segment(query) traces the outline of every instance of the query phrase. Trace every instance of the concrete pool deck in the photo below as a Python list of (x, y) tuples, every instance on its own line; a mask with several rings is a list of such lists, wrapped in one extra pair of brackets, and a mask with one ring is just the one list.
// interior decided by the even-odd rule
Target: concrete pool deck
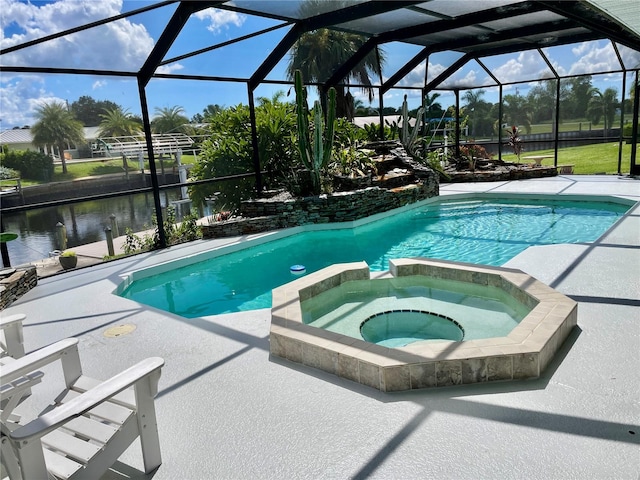
[[(124, 273), (201, 251), (233, 239), (202, 241), (48, 277), (2, 314), (26, 313), (25, 340), (27, 352), (67, 337), (77, 337), (85, 374), (103, 380), (148, 356), (162, 356), (165, 362), (156, 403), (163, 463), (154, 474), (143, 476), (139, 445), (134, 444), (115, 466), (125, 477), (114, 474), (108, 478), (201, 479), (281, 478), (286, 479), (347, 478), (424, 479), (599, 478), (637, 479), (640, 472), (640, 208), (636, 207), (595, 243), (530, 248), (504, 265), (522, 270), (578, 302), (578, 324), (543, 376), (535, 380), (461, 386), (411, 392), (385, 393), (312, 369), (269, 356), (270, 309), (189, 320), (112, 295)], [(506, 193), (615, 195), (640, 201), (640, 181), (618, 176), (561, 176), (535, 180), (465, 184), (442, 184), (440, 195), (487, 192)], [(116, 337), (104, 336), (107, 329), (122, 325), (136, 326), (134, 330)], [(34, 402), (45, 396), (46, 392), (34, 391)]]

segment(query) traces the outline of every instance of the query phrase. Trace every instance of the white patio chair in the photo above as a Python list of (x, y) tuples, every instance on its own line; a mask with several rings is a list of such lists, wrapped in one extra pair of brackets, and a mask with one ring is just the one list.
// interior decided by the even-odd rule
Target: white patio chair
[(23, 314), (12, 314), (14, 315), (2, 316), (0, 319), (0, 364), (6, 363), (7, 358), (17, 359), (25, 355), (23, 332), (23, 327), (22, 323), (27, 316)]
[(11, 389), (5, 386), (33, 371), (60, 360), (66, 388), (44, 412), (24, 425), (2, 421), (2, 462), (11, 480), (20, 479), (24, 480), (53, 478), (74, 479), (96, 479), (103, 475), (139, 436), (141, 442), (145, 474), (149, 473), (161, 465), (161, 457), (154, 402), (161, 370), (165, 360), (155, 357), (149, 358), (103, 382), (83, 376), (78, 351), (78, 339), (66, 339), (36, 351), (1, 367), (2, 389)]
[[(23, 332), (23, 322), (27, 316), (23, 314), (15, 314), (0, 317), (0, 365), (4, 365), (25, 355)], [(40, 382), (44, 373), (38, 371), (34, 371), (11, 382), (5, 389), (4, 385), (0, 391), (0, 419), (3, 420), (19, 421), (19, 416), (13, 414), (12, 412), (20, 402), (31, 394), (31, 387)]]

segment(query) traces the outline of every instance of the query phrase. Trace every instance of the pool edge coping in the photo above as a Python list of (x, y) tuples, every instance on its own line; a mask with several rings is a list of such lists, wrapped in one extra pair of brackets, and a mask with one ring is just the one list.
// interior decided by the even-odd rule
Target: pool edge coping
[(519, 270), (421, 258), (390, 260), (389, 273), (394, 277), (412, 275), (420, 271), (440, 272), (451, 278), (510, 289), (510, 293), (521, 291), (536, 303), (530, 312), (507, 336), (458, 342), (419, 342), (400, 348), (385, 347), (304, 324), (302, 320), (301, 300), (347, 281), (372, 279), (367, 263), (359, 262), (333, 265), (274, 289), (270, 335), (270, 354), (317, 369), (387, 392), (503, 380), (521, 380), (540, 376), (577, 322), (577, 302)]

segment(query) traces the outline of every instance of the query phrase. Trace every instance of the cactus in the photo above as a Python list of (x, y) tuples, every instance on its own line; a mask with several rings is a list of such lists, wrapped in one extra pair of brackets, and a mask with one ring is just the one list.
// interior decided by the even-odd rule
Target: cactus
[(313, 113), (314, 123), (313, 132), (310, 131), (309, 118), (309, 112), (306, 89), (303, 84), (301, 72), (296, 70), (294, 76), (296, 99), (296, 104), (298, 139), (298, 149), (305, 168), (311, 172), (314, 193), (320, 193), (320, 172), (327, 167), (331, 156), (333, 143), (336, 107), (336, 92), (334, 88), (330, 88), (328, 94), (328, 109), (327, 122), (325, 127), (322, 108), (318, 99), (314, 103)]
[(405, 149), (410, 155), (415, 156), (417, 150), (415, 145), (420, 127), (420, 123), (423, 117), (424, 109), (422, 106), (417, 110), (416, 119), (416, 123), (411, 131), (410, 129), (409, 120), (410, 120), (409, 116), (407, 100), (407, 95), (405, 95), (403, 101), (401, 113), (402, 117), (402, 128), (400, 134), (400, 139)]

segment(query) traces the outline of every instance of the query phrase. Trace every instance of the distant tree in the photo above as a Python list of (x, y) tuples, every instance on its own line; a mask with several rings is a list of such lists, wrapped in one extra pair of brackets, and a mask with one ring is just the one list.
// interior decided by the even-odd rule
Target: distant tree
[(604, 129), (606, 134), (607, 130), (610, 129), (615, 117), (615, 110), (620, 106), (617, 97), (617, 90), (614, 88), (608, 88), (603, 92), (596, 88), (592, 88), (590, 92), (591, 96), (587, 108), (587, 118), (594, 123), (599, 123), (602, 117), (604, 120)]
[(209, 104), (203, 111), (203, 115), (206, 122), (208, 120), (207, 119), (211, 118), (220, 113), (224, 108), (221, 106), (217, 104), (211, 105), (213, 104)]
[(224, 107), (217, 104), (210, 104), (203, 109), (202, 113), (198, 113), (194, 115), (191, 119), (191, 123), (208, 123), (209, 119), (216, 115), (224, 110)]
[(493, 122), (489, 115), (491, 108), (491, 104), (483, 100), (483, 97), (485, 93), (485, 89), (476, 89), (472, 90), (467, 90), (463, 95), (464, 107), (466, 112), (469, 116), (471, 129), (470, 130), (471, 135), (475, 136), (480, 135), (490, 135), (492, 132), (492, 124)]
[(140, 134), (142, 130), (142, 125), (134, 119), (132, 115), (127, 110), (123, 110), (119, 105), (116, 108), (110, 109), (101, 114), (102, 121), (99, 125), (99, 136), (103, 137), (134, 136)]
[[(629, 87), (629, 94), (627, 98), (625, 98), (624, 103), (622, 107), (625, 114), (629, 114), (632, 113), (636, 93), (636, 87), (635, 82), (631, 82), (631, 84)], [(640, 79), (639, 81), (638, 88), (640, 88)]]
[(111, 110), (119, 106), (115, 103), (107, 100), (101, 101), (97, 101), (89, 96), (82, 96), (70, 105), (70, 111), (74, 114), (75, 118), (85, 126), (97, 126), (102, 122), (101, 115), (107, 110)]
[(189, 123), (189, 119), (184, 114), (185, 112), (183, 107), (179, 106), (174, 106), (172, 107), (165, 107), (161, 108), (157, 107), (154, 109), (156, 114), (151, 123), (152, 130), (156, 133), (183, 132), (185, 125)]
[(84, 135), (82, 123), (75, 119), (73, 115), (67, 108), (65, 104), (58, 102), (51, 103), (45, 103), (35, 108), (36, 121), (32, 127), (31, 132), (33, 136), (33, 143), (37, 146), (42, 146), (49, 145), (56, 146), (61, 160), (63, 173), (67, 173), (66, 159), (64, 157), (64, 149), (72, 145), (77, 146), (86, 142)]
[(551, 120), (554, 118), (556, 90), (556, 80), (548, 80), (546, 81), (542, 81), (532, 88), (527, 95), (527, 100), (531, 108), (532, 121), (535, 123)]
[(395, 107), (384, 107), (382, 111), (382, 112), (384, 116), (391, 115), (395, 114), (400, 113), (400, 109)]
[(512, 126), (523, 127), (527, 133), (531, 133), (531, 110), (526, 98), (520, 95), (510, 95), (512, 94), (503, 96), (503, 110), (505, 121)]
[(590, 92), (592, 88), (592, 76), (585, 76), (572, 78), (568, 80), (570, 91), (566, 102), (567, 108), (572, 114), (570, 118), (586, 118), (586, 113), (589, 101), (592, 96)]
[(431, 94), (427, 93), (424, 98), (425, 118), (429, 119), (430, 118), (441, 117), (444, 112), (441, 104), (435, 101), (440, 95), (439, 93), (435, 93)]

